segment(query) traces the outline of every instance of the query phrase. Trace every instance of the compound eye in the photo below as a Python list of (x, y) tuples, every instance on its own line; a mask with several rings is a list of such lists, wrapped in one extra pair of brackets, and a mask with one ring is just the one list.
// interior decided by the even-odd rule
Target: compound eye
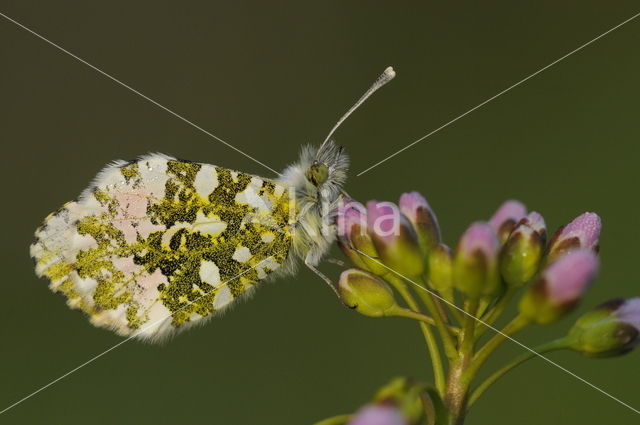
[(317, 187), (324, 183), (328, 179), (329, 169), (327, 165), (318, 161), (314, 161), (308, 169), (306, 173), (307, 180)]

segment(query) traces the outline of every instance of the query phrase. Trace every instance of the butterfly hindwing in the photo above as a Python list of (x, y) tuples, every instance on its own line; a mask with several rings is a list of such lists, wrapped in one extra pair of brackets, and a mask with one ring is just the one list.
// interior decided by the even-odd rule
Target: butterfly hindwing
[(95, 325), (110, 328), (121, 334), (158, 339), (210, 316), (253, 288), (254, 284), (279, 267), (288, 258), (292, 238), (291, 227), (296, 216), (293, 198), (286, 187), (269, 180), (211, 165), (182, 161), (159, 154), (152, 154), (131, 162), (117, 162), (105, 168), (77, 201), (70, 202), (48, 217), (36, 233), (36, 240), (31, 248), (38, 275), (49, 277), (51, 290), (64, 293), (70, 306), (83, 310)]

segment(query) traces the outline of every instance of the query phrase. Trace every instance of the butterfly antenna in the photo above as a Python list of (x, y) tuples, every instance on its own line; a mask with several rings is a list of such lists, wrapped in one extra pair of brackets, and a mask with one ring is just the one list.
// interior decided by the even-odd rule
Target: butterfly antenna
[(331, 130), (318, 150), (319, 153), (334, 133), (345, 120), (376, 91), (394, 78), (396, 74), (392, 67), (387, 67), (381, 75), (376, 80), (372, 85), (358, 100), (338, 121)]

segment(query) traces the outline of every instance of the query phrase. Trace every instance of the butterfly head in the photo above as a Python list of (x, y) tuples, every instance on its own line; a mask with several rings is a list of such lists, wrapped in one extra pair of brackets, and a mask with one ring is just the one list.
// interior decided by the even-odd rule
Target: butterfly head
[(320, 148), (316, 150), (310, 147), (303, 151), (300, 160), (300, 164), (305, 168), (305, 176), (307, 184), (320, 191), (339, 189), (346, 182), (349, 161), (347, 155), (342, 146), (338, 146), (331, 140), (327, 143), (323, 144)]
[(311, 146), (306, 146), (302, 148), (301, 154), (298, 162), (288, 167), (281, 175), (280, 181), (294, 187), (310, 199), (318, 199), (323, 198), (332, 202), (342, 190), (342, 187), (346, 180), (349, 162), (348, 156), (342, 147), (330, 140), (318, 149)]
[(329, 176), (329, 168), (327, 165), (316, 160), (314, 160), (310, 167), (307, 170), (305, 174), (308, 181), (313, 185), (317, 187), (321, 186), (322, 184), (326, 182)]

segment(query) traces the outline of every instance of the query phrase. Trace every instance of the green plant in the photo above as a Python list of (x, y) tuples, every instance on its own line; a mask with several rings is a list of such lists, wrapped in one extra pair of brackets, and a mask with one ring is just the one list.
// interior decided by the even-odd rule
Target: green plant
[[(351, 201), (341, 207), (337, 220), (340, 247), (355, 266), (341, 273), (338, 289), (344, 303), (359, 313), (372, 317), (399, 316), (419, 321), (433, 368), (434, 384), (430, 385), (405, 378), (396, 378), (379, 390), (371, 402), (355, 414), (338, 416), (320, 422), (315, 425), (438, 425), (462, 425), (470, 407), (501, 377), (527, 360), (552, 350), (571, 349), (592, 357), (609, 357), (629, 352), (640, 342), (640, 298), (610, 301), (583, 315), (564, 337), (554, 339), (528, 351), (496, 371), (482, 382), (476, 383), (478, 372), (501, 344), (528, 325), (553, 323), (576, 308), (598, 270), (598, 241), (601, 228), (600, 218), (595, 213), (585, 213), (557, 231), (547, 244), (545, 221), (539, 213), (530, 212), (518, 201), (506, 201), (487, 222), (474, 222), (460, 238), (454, 251), (443, 244), (436, 216), (423, 196), (415, 192), (402, 195), (398, 204), (370, 201), (367, 206)], [(500, 330), (493, 326), (518, 296), (518, 313)]]

